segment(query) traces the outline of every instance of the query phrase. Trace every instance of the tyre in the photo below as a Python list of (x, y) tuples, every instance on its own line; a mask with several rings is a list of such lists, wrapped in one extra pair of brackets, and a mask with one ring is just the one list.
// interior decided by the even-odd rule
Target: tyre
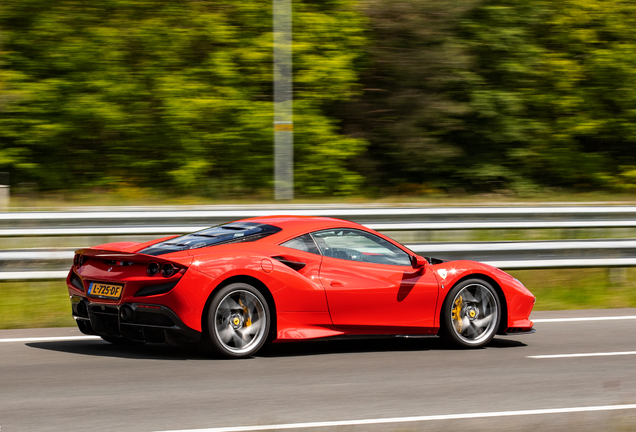
[(245, 358), (253, 355), (265, 344), (269, 331), (271, 319), (268, 304), (263, 295), (254, 287), (245, 283), (233, 283), (222, 288), (215, 293), (210, 305), (207, 318), (208, 344), (213, 350), (226, 357), (233, 358)]
[(451, 289), (444, 302), (442, 311), (441, 336), (454, 345), (466, 348), (477, 348), (486, 345), (495, 335), (501, 319), (501, 309), (498, 294), (489, 283), (480, 279), (470, 279), (460, 283)]

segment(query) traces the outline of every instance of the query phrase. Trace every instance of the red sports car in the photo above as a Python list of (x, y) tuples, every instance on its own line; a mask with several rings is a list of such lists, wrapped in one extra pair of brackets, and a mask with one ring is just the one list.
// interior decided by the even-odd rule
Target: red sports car
[(536, 299), (519, 281), (497, 268), (474, 261), (445, 261), (419, 256), (390, 238), (353, 222), (323, 217), (272, 216), (240, 220), (182, 236), (173, 236), (145, 243), (111, 243), (77, 251), (67, 281), (74, 317), (82, 333), (95, 334), (112, 343), (169, 342), (203, 342), (225, 356), (237, 358), (254, 355), (267, 341), (279, 342), (353, 335), (439, 335), (462, 347), (482, 347), (497, 334), (534, 333), (529, 316)]

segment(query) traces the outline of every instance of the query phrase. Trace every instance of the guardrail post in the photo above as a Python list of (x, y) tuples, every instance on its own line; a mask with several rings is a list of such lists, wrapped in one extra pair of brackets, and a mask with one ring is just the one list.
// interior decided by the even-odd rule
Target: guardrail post
[(0, 172), (0, 211), (6, 211), (9, 206), (10, 195), (9, 176), (9, 172)]
[(7, 185), (0, 185), (0, 210), (5, 211), (7, 210), (9, 206), (10, 192), (10, 187)]
[(608, 273), (609, 281), (611, 286), (615, 286), (624, 285), (627, 281), (627, 269), (624, 267), (613, 267), (609, 269)]

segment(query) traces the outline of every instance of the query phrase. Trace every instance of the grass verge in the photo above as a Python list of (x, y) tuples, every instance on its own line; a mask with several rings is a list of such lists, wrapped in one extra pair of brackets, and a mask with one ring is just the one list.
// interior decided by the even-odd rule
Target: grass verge
[(156, 189), (140, 188), (128, 184), (118, 185), (102, 189), (94, 189), (83, 193), (64, 191), (57, 193), (38, 193), (34, 191), (22, 191), (18, 188), (11, 190), (10, 210), (20, 210), (36, 208), (43, 210), (62, 209), (80, 206), (177, 206), (269, 204), (283, 205), (294, 204), (354, 204), (414, 206), (473, 206), (496, 205), (533, 205), (550, 203), (555, 204), (635, 204), (636, 198), (633, 193), (623, 193), (602, 191), (582, 192), (567, 190), (549, 190), (521, 196), (509, 192), (478, 194), (454, 194), (444, 193), (398, 194), (382, 196), (365, 196), (362, 191), (360, 195), (341, 197), (328, 197), (300, 196), (291, 201), (282, 202), (274, 200), (269, 189), (260, 193), (242, 192), (212, 197), (208, 196), (192, 195)]
[(71, 308), (67, 289), (64, 280), (58, 281), (42, 281), (6, 282), (0, 283), (0, 329), (59, 327), (76, 326), (71, 314)]
[(636, 268), (594, 268), (586, 269), (517, 270), (508, 272), (519, 280), (538, 298), (534, 310), (562, 310), (620, 308), (636, 307), (636, 299), (633, 294), (636, 287)]

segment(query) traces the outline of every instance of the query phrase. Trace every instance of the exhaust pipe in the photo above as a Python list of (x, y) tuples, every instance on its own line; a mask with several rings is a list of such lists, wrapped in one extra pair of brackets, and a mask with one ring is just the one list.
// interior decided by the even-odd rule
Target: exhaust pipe
[(81, 317), (88, 318), (88, 308), (85, 300), (83, 298), (77, 305), (76, 307), (77, 311), (77, 315)]
[(125, 323), (130, 323), (134, 322), (135, 318), (135, 314), (134, 311), (130, 305), (123, 305), (120, 309), (119, 314), (121, 321)]

